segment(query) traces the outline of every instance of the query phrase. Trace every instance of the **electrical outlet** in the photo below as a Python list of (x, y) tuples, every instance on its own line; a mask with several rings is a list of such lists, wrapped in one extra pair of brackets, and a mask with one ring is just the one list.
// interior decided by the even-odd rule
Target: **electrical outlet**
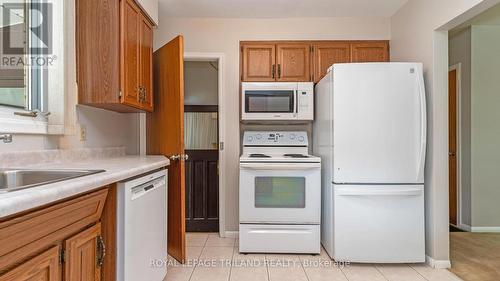
[(87, 137), (87, 133), (86, 128), (85, 126), (80, 126), (80, 141), (86, 141)]

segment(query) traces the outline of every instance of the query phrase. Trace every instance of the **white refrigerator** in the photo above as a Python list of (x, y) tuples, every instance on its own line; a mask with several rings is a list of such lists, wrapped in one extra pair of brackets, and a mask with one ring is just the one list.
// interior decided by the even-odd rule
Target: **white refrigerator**
[(322, 206), (321, 237), (323, 246), (331, 257), (338, 261), (377, 263), (425, 262), (424, 196), (424, 169), (426, 146), (426, 105), (422, 63), (363, 63), (359, 64), (335, 64), (317, 85), (315, 95), (315, 119), (313, 131), (313, 153), (322, 157)]

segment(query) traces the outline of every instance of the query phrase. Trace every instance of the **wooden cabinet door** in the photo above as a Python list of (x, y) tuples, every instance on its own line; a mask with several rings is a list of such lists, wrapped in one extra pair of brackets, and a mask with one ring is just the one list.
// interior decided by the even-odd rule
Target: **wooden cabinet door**
[(350, 52), (350, 44), (347, 42), (322, 42), (314, 44), (313, 49), (313, 75), (315, 83), (319, 82), (325, 75), (329, 67), (336, 63), (348, 63), (351, 61)]
[(102, 257), (98, 247), (99, 247), (99, 239), (101, 235), (101, 225), (99, 223), (85, 230), (65, 241), (65, 264), (64, 268), (65, 276), (65, 280), (78, 281), (97, 281), (101, 280), (101, 266), (98, 262)]
[(355, 42), (351, 44), (351, 52), (352, 62), (389, 62), (389, 43), (386, 41), (379, 41), (377, 42)]
[(138, 108), (142, 107), (139, 98), (139, 86), (140, 79), (139, 75), (140, 63), (140, 31), (142, 14), (139, 8), (133, 0), (121, 0), (121, 17), (122, 53), (121, 51), (122, 58), (121, 75), (122, 103)]
[[(44, 281), (57, 281), (61, 280), (61, 266), (59, 262), (60, 246), (55, 246), (41, 254), (32, 258), (13, 269), (5, 273), (0, 276), (0, 281), (31, 281), (35, 280)], [(66, 279), (70, 281), (74, 279)]]
[(142, 101), (142, 108), (145, 110), (150, 112), (153, 111), (153, 89), (152, 70), (153, 40), (153, 27), (149, 20), (143, 16), (141, 20), (141, 25), (140, 32), (141, 30), (140, 59), (140, 84), (144, 93), (144, 96)]
[(252, 43), (250, 44), (242, 44), (242, 59), (241, 63), (242, 67), (242, 81), (251, 82), (269, 82), (275, 81), (276, 65), (275, 57), (276, 51), (274, 43)]
[(311, 50), (310, 44), (306, 43), (282, 43), (276, 45), (277, 55), (277, 81), (288, 82), (311, 81), (310, 68), (310, 56)]
[(120, 78), (120, 43), (119, 0), (78, 0), (75, 2), (76, 8), (76, 52), (77, 68), (78, 102), (82, 104), (113, 103), (119, 104)]

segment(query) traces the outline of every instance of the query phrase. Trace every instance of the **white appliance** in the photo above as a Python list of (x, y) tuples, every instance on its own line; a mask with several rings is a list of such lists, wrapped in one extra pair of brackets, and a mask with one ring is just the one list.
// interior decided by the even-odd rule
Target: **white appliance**
[(314, 124), (314, 153), (321, 156), (323, 165), (322, 178), (322, 243), (329, 255), (338, 261), (392, 263), (425, 262), (424, 219), (424, 169), (426, 146), (426, 104), (422, 68), (421, 63), (369, 63), (365, 64), (336, 64), (316, 86), (316, 120)]
[(239, 239), (239, 251), (243, 253), (320, 253), (321, 173), (321, 158), (308, 155), (308, 143), (307, 132), (252, 132), (248, 131), (244, 133), (243, 148), (243, 153), (240, 159), (239, 214), (240, 218)]
[(243, 82), (242, 87), (241, 109), (242, 120), (313, 120), (314, 116), (314, 100), (313, 98), (314, 86), (312, 82), (296, 82), (292, 83), (284, 82)]
[(116, 280), (125, 281), (148, 280), (163, 280), (168, 270), (165, 266), (156, 267), (151, 265), (167, 259), (167, 170), (161, 170), (142, 177), (118, 184), (117, 201), (117, 267)]

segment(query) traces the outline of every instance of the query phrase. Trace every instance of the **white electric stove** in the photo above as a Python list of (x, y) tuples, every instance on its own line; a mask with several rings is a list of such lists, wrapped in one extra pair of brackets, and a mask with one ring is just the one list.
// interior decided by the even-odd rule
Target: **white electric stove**
[(321, 158), (307, 154), (309, 150), (307, 132), (259, 132), (249, 131), (244, 133), (243, 152), (240, 158), (240, 179), (239, 202), (240, 210), (239, 251), (243, 253), (308, 253), (315, 254), (320, 253), (321, 180)]

